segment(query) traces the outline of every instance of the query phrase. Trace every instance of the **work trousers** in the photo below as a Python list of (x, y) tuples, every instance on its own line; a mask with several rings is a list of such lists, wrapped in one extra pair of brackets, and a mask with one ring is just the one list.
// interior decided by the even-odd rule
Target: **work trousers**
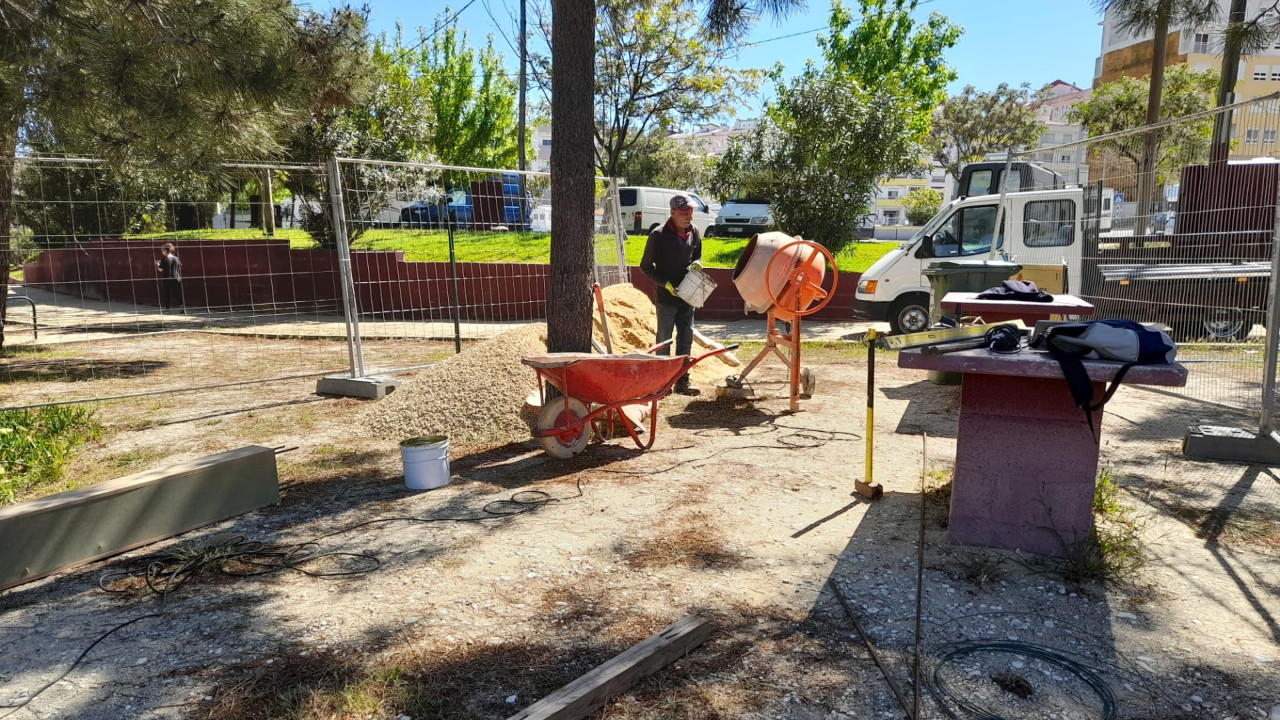
[[(657, 310), (657, 320), (656, 343), (661, 343), (671, 338), (674, 329), (676, 338), (675, 351), (677, 355), (690, 355), (693, 343), (693, 333), (694, 307), (680, 300), (674, 302), (665, 302), (661, 301), (656, 304)], [(670, 345), (656, 352), (659, 355), (670, 355)]]

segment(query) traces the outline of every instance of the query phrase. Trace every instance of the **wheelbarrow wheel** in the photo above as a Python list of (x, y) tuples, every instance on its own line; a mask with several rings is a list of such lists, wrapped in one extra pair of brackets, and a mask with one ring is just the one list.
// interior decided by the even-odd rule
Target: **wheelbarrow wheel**
[(553, 435), (539, 438), (539, 442), (546, 453), (554, 458), (567, 459), (581, 453), (586, 448), (591, 436), (591, 429), (588, 423), (581, 422), (589, 414), (585, 405), (576, 399), (560, 396), (547, 402), (540, 413), (537, 425), (539, 430), (547, 430), (556, 429), (561, 431)]

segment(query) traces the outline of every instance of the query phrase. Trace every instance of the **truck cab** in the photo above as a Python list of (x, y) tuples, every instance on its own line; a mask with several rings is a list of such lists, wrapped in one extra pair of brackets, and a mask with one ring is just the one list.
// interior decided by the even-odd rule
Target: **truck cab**
[[(987, 259), (1006, 258), (1025, 265), (1052, 266), (1059, 273), (1064, 266), (1079, 269), (1081, 260), (1083, 193), (1077, 188), (1010, 193), (1005, 195), (987, 195), (960, 198), (948, 204), (909, 239), (876, 261), (860, 278), (853, 309), (856, 318), (866, 321), (889, 321), (893, 333), (919, 332), (929, 327), (929, 287), (921, 272), (934, 261), (950, 259)], [(1067, 273), (1058, 292), (1069, 291)]]

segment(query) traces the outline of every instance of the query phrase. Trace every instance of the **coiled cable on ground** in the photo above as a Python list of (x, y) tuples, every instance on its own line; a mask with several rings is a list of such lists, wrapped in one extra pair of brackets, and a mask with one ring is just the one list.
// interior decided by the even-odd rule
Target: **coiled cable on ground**
[(1089, 687), (1101, 701), (1101, 719), (1114, 720), (1118, 717), (1118, 708), (1114, 692), (1104, 679), (1089, 666), (1066, 655), (1047, 647), (1023, 642), (1003, 641), (956, 642), (938, 657), (929, 684), (929, 689), (945, 713), (953, 719), (972, 718), (978, 720), (1003, 720), (1003, 716), (993, 712), (973, 702), (953, 688), (945, 677), (944, 669), (949, 665), (971, 655), (979, 653), (1007, 653), (1037, 659), (1055, 666), (1074, 676)]

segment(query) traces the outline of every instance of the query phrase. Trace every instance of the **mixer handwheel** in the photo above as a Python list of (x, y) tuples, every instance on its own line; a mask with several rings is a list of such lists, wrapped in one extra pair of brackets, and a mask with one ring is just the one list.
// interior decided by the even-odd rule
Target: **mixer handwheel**
[[(833, 257), (826, 248), (815, 242), (803, 240), (797, 240), (780, 247), (770, 259), (765, 275), (765, 288), (771, 302), (775, 305), (797, 316), (810, 315), (825, 307), (835, 292), (838, 275)], [(814, 268), (811, 262), (814, 256), (810, 255), (801, 262), (788, 269), (786, 282), (778, 293), (773, 293), (771, 278), (775, 277), (775, 270), (782, 266), (774, 266), (780, 258), (793, 259), (785, 250), (798, 245), (807, 246), (826, 257), (825, 261), (832, 269), (832, 288), (828, 291), (821, 288), (822, 272)], [(793, 308), (780, 302), (780, 297), (787, 295), (789, 291), (797, 296), (804, 290), (811, 292), (818, 303), (808, 308)]]

